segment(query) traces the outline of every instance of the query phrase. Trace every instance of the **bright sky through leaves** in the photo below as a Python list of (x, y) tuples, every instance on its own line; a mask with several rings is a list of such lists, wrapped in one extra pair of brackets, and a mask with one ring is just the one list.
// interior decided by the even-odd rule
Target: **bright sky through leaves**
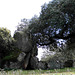
[(41, 4), (42, 6), (45, 2), (47, 3), (52, 0), (0, 0), (0, 27), (6, 27), (11, 30), (12, 35), (13, 33), (16, 28), (16, 27), (21, 20), (21, 19), (25, 18), (29, 19), (33, 17), (35, 14), (39, 16), (39, 14), (41, 10)]

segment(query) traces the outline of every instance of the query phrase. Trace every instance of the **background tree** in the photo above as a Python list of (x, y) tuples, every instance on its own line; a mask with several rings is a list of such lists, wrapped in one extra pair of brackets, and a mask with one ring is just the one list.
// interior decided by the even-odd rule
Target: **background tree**
[[(67, 49), (64, 51), (67, 53), (68, 51), (70, 57), (70, 53), (74, 53), (72, 51), (74, 51), (75, 45), (75, 38), (74, 40), (75, 36), (75, 16), (74, 18), (75, 14), (75, 9), (74, 11), (75, 7), (75, 2), (74, 0), (70, 1), (72, 0), (65, 0), (67, 1), (63, 0), (52, 0), (54, 1), (47, 3), (49, 4), (45, 4), (42, 6), (40, 15), (35, 22), (32, 21), (29, 27), (30, 34), (31, 32), (32, 34), (33, 39), (35, 39), (36, 44), (41, 46), (48, 45), (52, 44), (54, 47), (57, 47), (57, 40), (61, 39), (66, 40), (67, 44)], [(60, 52), (62, 52), (65, 50), (62, 51), (60, 49)], [(71, 46), (70, 48), (68, 47)], [(34, 19), (35, 21), (35, 18)], [(72, 50), (71, 49), (72, 47)], [(69, 52), (70, 51), (72, 52)]]
[(9, 67), (10, 63), (9, 63), (11, 59), (13, 61), (16, 57), (17, 59), (18, 54), (19, 56), (20, 50), (17, 48), (16, 48), (14, 44), (15, 42), (14, 38), (12, 37), (11, 36), (10, 30), (9, 30), (6, 28), (0, 28), (0, 68), (4, 68), (4, 66), (7, 60), (8, 64)]
[(29, 21), (28, 19), (24, 18), (25, 19), (21, 19), (21, 21), (17, 27), (17, 30), (15, 30), (15, 34), (17, 31), (23, 31), (25, 28), (25, 30), (28, 29)]
[[(0, 66), (4, 66), (3, 65), (2, 59), (10, 53), (11, 49), (11, 45), (14, 39), (11, 37), (10, 32), (8, 29), (4, 28), (0, 28)], [(1, 63), (2, 61), (2, 65)]]

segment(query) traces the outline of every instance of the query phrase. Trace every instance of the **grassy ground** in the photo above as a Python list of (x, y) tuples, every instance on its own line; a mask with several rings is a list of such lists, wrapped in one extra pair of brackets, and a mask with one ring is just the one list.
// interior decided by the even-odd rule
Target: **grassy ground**
[(0, 71), (0, 75), (75, 75), (75, 68), (64, 68), (66, 69), (61, 69), (49, 70), (13, 70), (7, 71), (9, 70), (4, 71), (2, 71), (4, 70)]

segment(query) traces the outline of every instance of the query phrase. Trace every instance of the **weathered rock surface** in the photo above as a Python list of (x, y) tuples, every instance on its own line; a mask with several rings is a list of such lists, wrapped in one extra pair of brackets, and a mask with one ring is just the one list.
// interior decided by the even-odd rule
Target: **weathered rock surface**
[(62, 63), (61, 63), (57, 61), (50, 61), (46, 64), (48, 64), (48, 69), (57, 69), (61, 68)]
[(17, 59), (19, 62), (23, 61), (25, 56), (27, 55), (23, 52), (21, 53), (20, 53)]
[(23, 61), (23, 66), (22, 64), (23, 69), (26, 69), (29, 63), (30, 57), (30, 53), (28, 53), (25, 57)]
[(16, 44), (16, 48), (17, 47), (23, 52), (19, 54), (18, 59), (17, 57), (18, 62), (20, 62), (22, 66), (22, 68), (27, 69), (37, 69), (38, 67), (37, 68), (38, 64), (38, 58), (36, 57), (38, 53), (38, 50), (36, 45), (32, 46), (32, 42), (28, 39), (28, 35), (27, 34), (22, 32), (23, 31), (18, 31), (20, 32), (16, 32), (14, 36), (14, 37), (16, 41), (15, 46)]
[(30, 52), (32, 49), (32, 44), (30, 40), (29, 40), (27, 35), (24, 33), (20, 31), (18, 32), (16, 32), (14, 36), (14, 37), (16, 41), (15, 45), (21, 50), (24, 52)]
[(8, 68), (13, 69), (17, 69), (21, 68), (20, 63), (18, 62), (10, 62), (10, 67)]
[(38, 65), (38, 69), (43, 69), (43, 70), (47, 69), (47, 63), (42, 61), (39, 61)]
[(38, 69), (38, 58), (36, 57), (31, 57), (30, 62), (31, 69)]

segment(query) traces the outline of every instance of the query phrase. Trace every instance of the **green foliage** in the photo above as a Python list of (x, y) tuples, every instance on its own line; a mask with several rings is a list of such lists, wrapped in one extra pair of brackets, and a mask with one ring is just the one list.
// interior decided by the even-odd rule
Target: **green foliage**
[(33, 15), (35, 16), (31, 18), (29, 26), (29, 29), (31, 33), (35, 33), (39, 31), (40, 29), (39, 25), (40, 27), (40, 23), (38, 22), (40, 22), (38, 16), (37, 15)]
[(6, 56), (2, 59), (2, 61), (6, 60), (6, 61), (10, 60), (14, 60), (17, 59), (17, 58), (22, 51), (15, 47), (13, 51), (12, 51)]
[(11, 37), (10, 32), (8, 29), (4, 28), (0, 28), (0, 46), (1, 50), (0, 51), (3, 52), (4, 51), (5, 52), (9, 51), (8, 45), (9, 45), (15, 40)]
[(37, 43), (40, 45), (49, 45), (53, 43), (56, 44), (53, 42), (56, 42), (55, 39), (62, 39), (69, 40), (69, 38), (72, 43), (71, 39), (72, 41), (72, 37), (74, 37), (75, 33), (75, 16), (74, 18), (75, 14), (75, 9), (74, 11), (75, 7), (75, 2), (74, 0), (70, 1), (72, 0), (54, 0), (52, 1), (47, 4), (46, 3), (43, 5), (42, 6), (40, 16), (38, 17), (35, 16), (31, 19), (29, 27), (29, 31), (31, 35), (36, 42)]
[(9, 30), (5, 28), (0, 28), (0, 59), (1, 63), (0, 61), (0, 66), (2, 69), (5, 62), (4, 61), (13, 59), (14, 61), (15, 57), (16, 59), (19, 54), (20, 52), (21, 51), (17, 49), (14, 44), (15, 42), (15, 41), (13, 37), (11, 37), (10, 30)]
[[(36, 22), (36, 18), (34, 16), (35, 21), (34, 19), (34, 23), (33, 20), (31, 24), (32, 28), (31, 30), (33, 30), (31, 31), (35, 33), (36, 31), (39, 32), (37, 31), (41, 32), (42, 29), (43, 32), (44, 29), (50, 26), (51, 26), (51, 28), (54, 32), (57, 31), (59, 29), (63, 30), (62, 31), (61, 30), (62, 34), (66, 34), (65, 33), (67, 30), (67, 33), (71, 26), (72, 29), (70, 30), (74, 31), (72, 30), (74, 25), (74, 21), (75, 9), (74, 11), (75, 7), (74, 8), (75, 4), (75, 1), (74, 0), (70, 1), (72, 0), (65, 0), (67, 1), (63, 0), (53, 0), (53, 1), (47, 4), (44, 4), (41, 9), (41, 13), (39, 19), (38, 18)], [(35, 26), (32, 26), (33, 25)], [(41, 27), (41, 30), (40, 29)], [(55, 28), (55, 31), (54, 30)]]
[(29, 25), (29, 20), (24, 18), (24, 20), (23, 18), (17, 27), (17, 31), (16, 29), (15, 33), (19, 31), (27, 30)]
[[(8, 37), (10, 37), (10, 36), (9, 33), (10, 35), (10, 30), (9, 30), (5, 28), (0, 28), (0, 34), (3, 38)], [(9, 36), (7, 36), (7, 35), (8, 35)]]
[[(37, 43), (37, 45), (41, 45), (42, 46), (47, 45), (47, 46), (51, 44), (55, 47), (57, 47), (57, 41), (55, 40), (59, 39), (63, 39), (63, 40), (65, 39), (67, 43), (65, 44), (67, 44), (67, 48), (66, 49), (62, 49), (58, 50), (62, 53), (60, 53), (61, 55), (57, 55), (56, 53), (56, 56), (51, 57), (54, 58), (57, 56), (59, 57), (61, 56), (61, 58), (64, 54), (64, 58), (67, 60), (68, 59), (73, 59), (75, 58), (74, 54), (75, 54), (74, 50), (75, 48), (75, 44), (74, 46), (75, 40), (74, 41), (75, 37), (75, 0), (54, 0), (52, 1), (47, 4), (45, 3), (43, 6), (42, 4), (40, 16), (38, 17), (35, 16), (31, 19), (29, 27), (29, 31), (32, 37), (32, 40), (36, 42), (34, 43)], [(56, 48), (55, 51), (58, 51)], [(53, 47), (52, 50), (54, 51)], [(50, 58), (49, 55), (48, 58)]]

